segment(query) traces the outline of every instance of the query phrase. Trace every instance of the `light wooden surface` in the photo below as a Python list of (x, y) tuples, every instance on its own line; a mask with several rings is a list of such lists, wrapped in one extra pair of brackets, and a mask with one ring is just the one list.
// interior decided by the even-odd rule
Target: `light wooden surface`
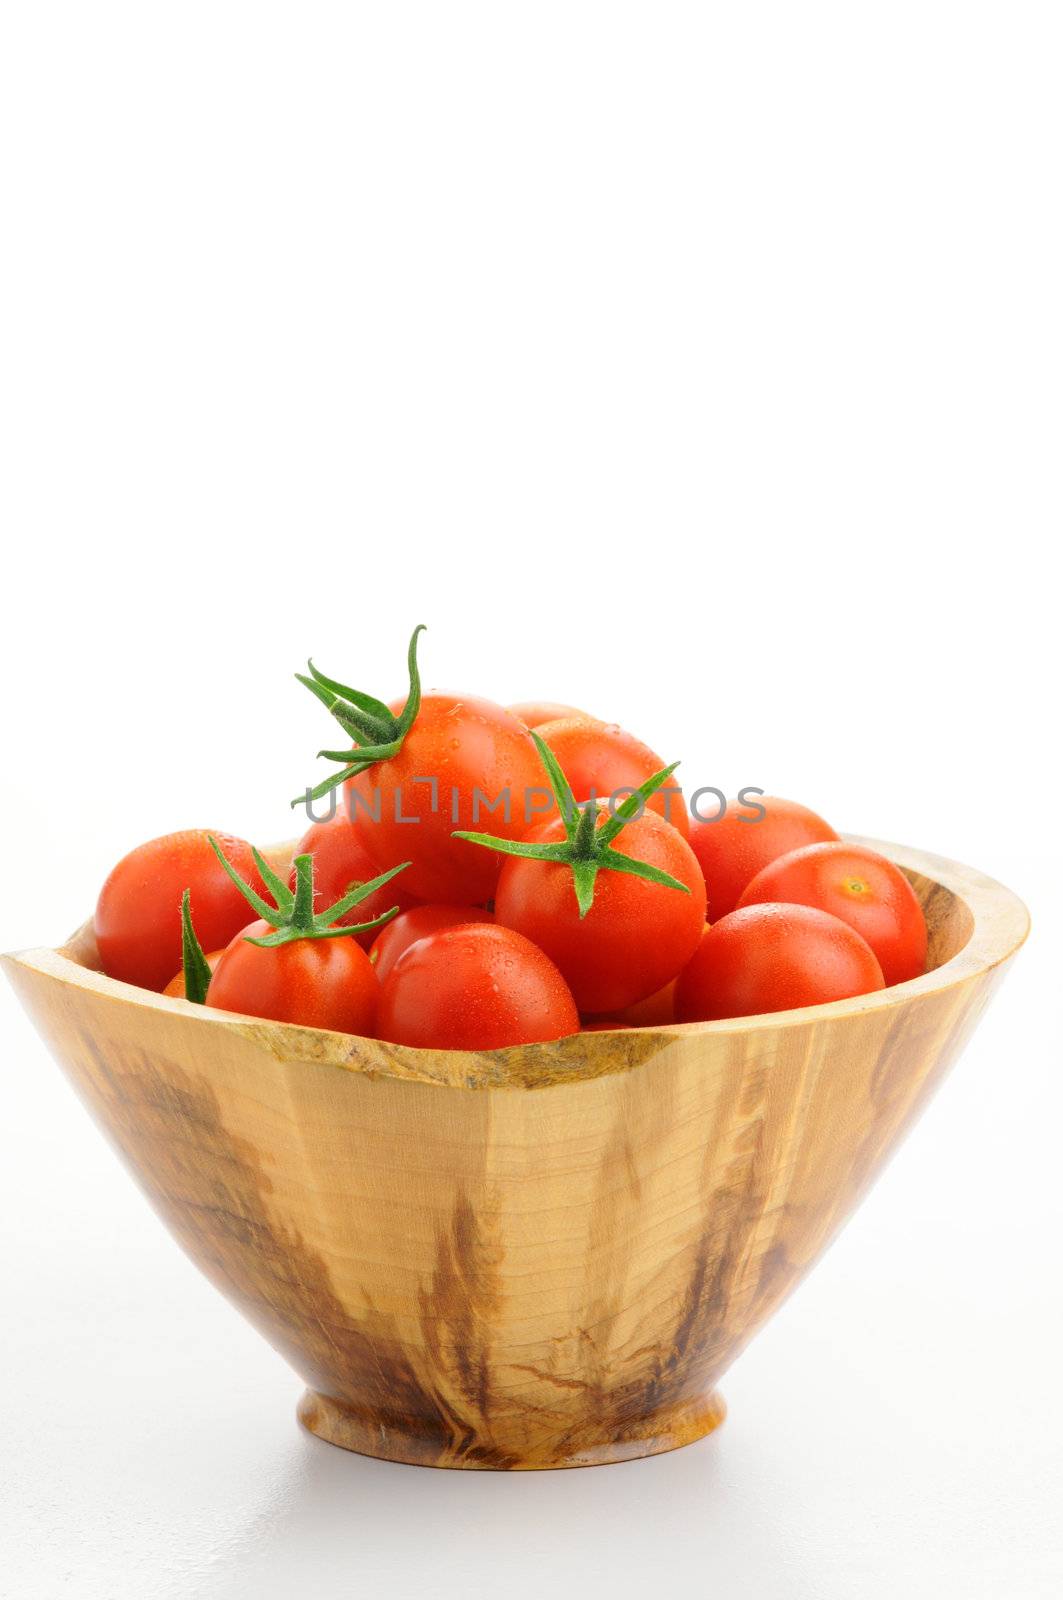
[(211, 1012), (119, 984), (94, 971), (91, 933), (84, 930), (64, 948), (5, 958), (15, 985), (54, 1053), (187, 1253), (289, 1359), (310, 1387), (299, 1412), (306, 1425), (337, 1444), (391, 1459), (455, 1467), (539, 1468), (613, 1461), (676, 1447), (709, 1432), (724, 1414), (714, 1386), (731, 1361), (827, 1246), (952, 1061), (1028, 928), (1024, 908), (1009, 891), (967, 868), (899, 847), (880, 846), (908, 872), (928, 913), (934, 971), (888, 992), (798, 1012), (633, 1032), (584, 1034), (555, 1044), (481, 1054), (426, 1052)]

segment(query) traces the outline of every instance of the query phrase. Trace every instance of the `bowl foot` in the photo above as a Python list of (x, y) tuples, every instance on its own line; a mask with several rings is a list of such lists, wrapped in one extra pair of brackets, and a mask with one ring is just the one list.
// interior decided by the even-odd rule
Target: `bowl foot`
[(307, 1389), (297, 1407), (298, 1421), (317, 1437), (345, 1450), (393, 1462), (452, 1469), (481, 1470), (550, 1470), (616, 1463), (664, 1453), (697, 1441), (715, 1430), (726, 1417), (726, 1405), (716, 1390), (699, 1400), (665, 1408), (629, 1424), (611, 1438), (607, 1428), (599, 1435), (589, 1426), (584, 1437), (535, 1444), (528, 1449), (508, 1449), (505, 1443), (445, 1439), (391, 1422), (375, 1421), (314, 1390)]

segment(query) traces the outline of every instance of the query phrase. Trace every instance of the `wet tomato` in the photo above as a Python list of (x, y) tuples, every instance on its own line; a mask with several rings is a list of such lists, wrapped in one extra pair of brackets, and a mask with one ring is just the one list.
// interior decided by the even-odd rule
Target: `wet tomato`
[[(296, 846), (294, 856), (310, 852), (314, 861), (315, 911), (339, 901), (356, 884), (364, 883), (378, 876), (381, 870), (367, 848), (364, 825), (353, 823), (341, 807), (330, 820), (313, 824)], [(338, 925), (352, 926), (370, 921), (396, 905), (402, 912), (416, 903), (413, 896), (405, 890), (405, 876), (383, 886), (338, 919)], [(355, 936), (364, 949), (369, 949), (377, 930), (368, 930)], [(294, 867), (289, 876), (290, 887), (295, 887)]]
[(319, 752), (342, 768), (307, 793), (308, 801), (344, 783), (347, 815), (357, 826), (378, 872), (399, 861), (409, 862), (403, 890), (418, 900), (480, 905), (490, 900), (500, 870), (497, 858), (485, 852), (469, 852), (453, 835), (456, 829), (474, 828), (501, 839), (519, 839), (542, 806), (541, 771), (531, 731), (508, 710), (486, 699), (434, 691), (422, 695), (417, 657), (418, 627), (408, 649), (409, 692), (405, 700), (388, 705), (320, 673), (312, 663), (302, 681), (355, 742), (352, 748)]
[(833, 914), (861, 934), (876, 955), (888, 986), (922, 975), (927, 961), (927, 927), (920, 902), (902, 872), (887, 858), (868, 848), (838, 841), (807, 846), (784, 855), (761, 870), (744, 891), (739, 904), (745, 906), (769, 901), (805, 905)]
[(655, 993), (609, 1016), (595, 1018), (595, 1026), (606, 1027), (612, 1025), (619, 1027), (653, 1027), (669, 1025), (675, 1021), (675, 997), (676, 979)]
[(542, 805), (542, 773), (529, 731), (501, 706), (473, 697), (436, 693), (425, 695), (416, 719), (397, 754), (349, 780), (347, 788), (355, 820), (378, 871), (398, 860), (410, 860), (403, 888), (419, 900), (482, 905), (492, 897), (500, 868), (497, 856), (465, 849), (451, 834), (458, 828), (476, 828), (501, 838), (520, 838), (533, 818), (537, 794)]
[(709, 920), (713, 923), (734, 910), (744, 889), (761, 869), (782, 854), (809, 844), (838, 839), (835, 830), (821, 817), (799, 803), (765, 795), (745, 804), (738, 800), (728, 802), (724, 814), (714, 821), (691, 820), (690, 841), (705, 876)]
[[(210, 951), (223, 947), (248, 920), (249, 913), (245, 899), (227, 876), (209, 844), (209, 830), (188, 830), (159, 837), (135, 848), (118, 863), (105, 881), (97, 902), (94, 927), (102, 969), (110, 977), (160, 992), (173, 977), (182, 960), (181, 900), (185, 889), (190, 890), (195, 922), (202, 945)], [(231, 836), (215, 833), (229, 858), (260, 892), (263, 886), (247, 842)]]
[(442, 929), (423, 938), (407, 948), (382, 986), (378, 1022), (378, 1036), (390, 1042), (428, 1049), (485, 1050), (555, 1039), (579, 1031), (580, 1023), (573, 997), (557, 968), (540, 949), (516, 932), (484, 922)]
[[(705, 923), (705, 888), (696, 858), (679, 831), (649, 810), (629, 822), (611, 843), (612, 851), (666, 873), (684, 887), (679, 889), (622, 871), (600, 869), (594, 881), (593, 902), (582, 916), (574, 889), (572, 868), (561, 862), (513, 856), (505, 860), (496, 894), (494, 912), (499, 923), (523, 933), (547, 953), (568, 981), (581, 1013), (613, 1013), (652, 995), (673, 979), (695, 951)], [(561, 843), (567, 835), (561, 817), (530, 831), (526, 842), (536, 845)], [(608, 811), (599, 808), (598, 828), (607, 823)]]
[(676, 1018), (681, 1022), (717, 1020), (780, 1011), (844, 999), (885, 988), (880, 966), (868, 943), (847, 924), (825, 912), (800, 905), (760, 904), (733, 912), (706, 931), (692, 960), (682, 973), (676, 987)]
[(384, 982), (400, 958), (410, 946), (428, 935), (449, 927), (461, 926), (473, 922), (494, 922), (493, 913), (480, 908), (432, 903), (414, 907), (403, 912), (376, 934), (369, 952), (370, 958), (380, 982)]
[[(662, 768), (665, 764), (648, 746), (615, 724), (604, 724), (578, 716), (545, 723), (537, 729), (539, 735), (555, 755), (577, 802), (615, 797), (621, 800)], [(647, 801), (647, 806), (673, 824), (685, 838), (689, 836), (690, 822), (681, 790), (673, 781), (658, 790)]]
[(544, 701), (528, 701), (509, 706), (508, 710), (530, 729), (538, 729), (545, 723), (564, 718), (574, 717), (594, 721), (590, 715), (572, 706), (560, 703)]
[(366, 953), (352, 937), (299, 939), (269, 948), (247, 942), (274, 933), (274, 925), (260, 920), (245, 927), (223, 951), (208, 987), (206, 1004), (217, 1009), (313, 1027), (366, 1036), (373, 1036), (380, 986)]

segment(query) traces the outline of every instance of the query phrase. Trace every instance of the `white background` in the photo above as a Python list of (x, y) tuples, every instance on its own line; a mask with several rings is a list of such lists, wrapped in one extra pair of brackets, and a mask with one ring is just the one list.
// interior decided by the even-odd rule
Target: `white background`
[(106, 870), (136, 841), (188, 824), (277, 839), (333, 725), (290, 676), (310, 651), (325, 669), (391, 695), (414, 621), (429, 681), (507, 699), (544, 694), (616, 716), (702, 784), (754, 784), (807, 801), (843, 828), (935, 849), (1001, 877), (1029, 901), (1036, 931), (960, 1066), (842, 1240), (725, 1381), (732, 1415), (715, 1439), (653, 1462), (541, 1476), (432, 1473), (363, 1461), (299, 1434), (294, 1376), (180, 1256), (86, 1118), (8, 994), (0, 997), (4, 1076), (0, 1200), (5, 1310), (0, 1351), (0, 1586), (19, 1596), (479, 1595), (701, 1593), (758, 1600), (1045, 1597), (1059, 1589), (1060, 1095), (1059, 582), (1063, 241), (1060, 212), (1062, 19), (1055, 3), (707, 4), (61, 4), (5, 5), (0, 26), (0, 413), (6, 853), (0, 948), (56, 943), (87, 915)]

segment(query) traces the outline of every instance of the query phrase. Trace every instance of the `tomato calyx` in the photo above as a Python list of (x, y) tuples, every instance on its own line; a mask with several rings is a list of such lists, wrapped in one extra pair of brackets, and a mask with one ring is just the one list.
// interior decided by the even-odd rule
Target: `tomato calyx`
[(649, 798), (668, 781), (680, 763), (676, 762), (656, 773), (637, 788), (601, 823), (602, 812), (596, 800), (577, 805), (571, 788), (553, 752), (534, 730), (530, 731), (551, 784), (566, 834), (565, 840), (554, 843), (509, 840), (482, 833), (458, 830), (451, 836), (509, 855), (570, 866), (581, 921), (592, 907), (597, 873), (602, 870), (621, 871), (688, 894), (688, 886), (656, 866), (613, 850), (612, 843), (628, 822), (641, 815)]
[(243, 880), (224, 855), (213, 836), (208, 836), (209, 842), (225, 871), (259, 917), (273, 927), (274, 932), (261, 938), (247, 938), (246, 942), (265, 948), (275, 948), (298, 940), (349, 937), (383, 926), (399, 913), (398, 905), (363, 924), (332, 926), (338, 919), (405, 869), (411, 863), (405, 862), (364, 883), (355, 885), (336, 903), (318, 912), (314, 912), (314, 857), (308, 853), (298, 856), (293, 863), (296, 879), (294, 892), (252, 846), (252, 854), (257, 868), (277, 903), (272, 906)]
[(204, 1004), (211, 976), (211, 969), (195, 932), (191, 917), (190, 900), (190, 889), (183, 892), (181, 909), (182, 921), (182, 969), (185, 987), (185, 998), (195, 1004)]
[(339, 762), (343, 768), (292, 801), (292, 808), (320, 798), (377, 762), (397, 755), (420, 709), (421, 685), (417, 656), (418, 637), (426, 626), (418, 625), (413, 631), (408, 648), (409, 692), (401, 713), (397, 716), (381, 700), (326, 676), (308, 660), (309, 677), (296, 673), (297, 679), (321, 701), (357, 746), (356, 750), (320, 750), (317, 757)]

